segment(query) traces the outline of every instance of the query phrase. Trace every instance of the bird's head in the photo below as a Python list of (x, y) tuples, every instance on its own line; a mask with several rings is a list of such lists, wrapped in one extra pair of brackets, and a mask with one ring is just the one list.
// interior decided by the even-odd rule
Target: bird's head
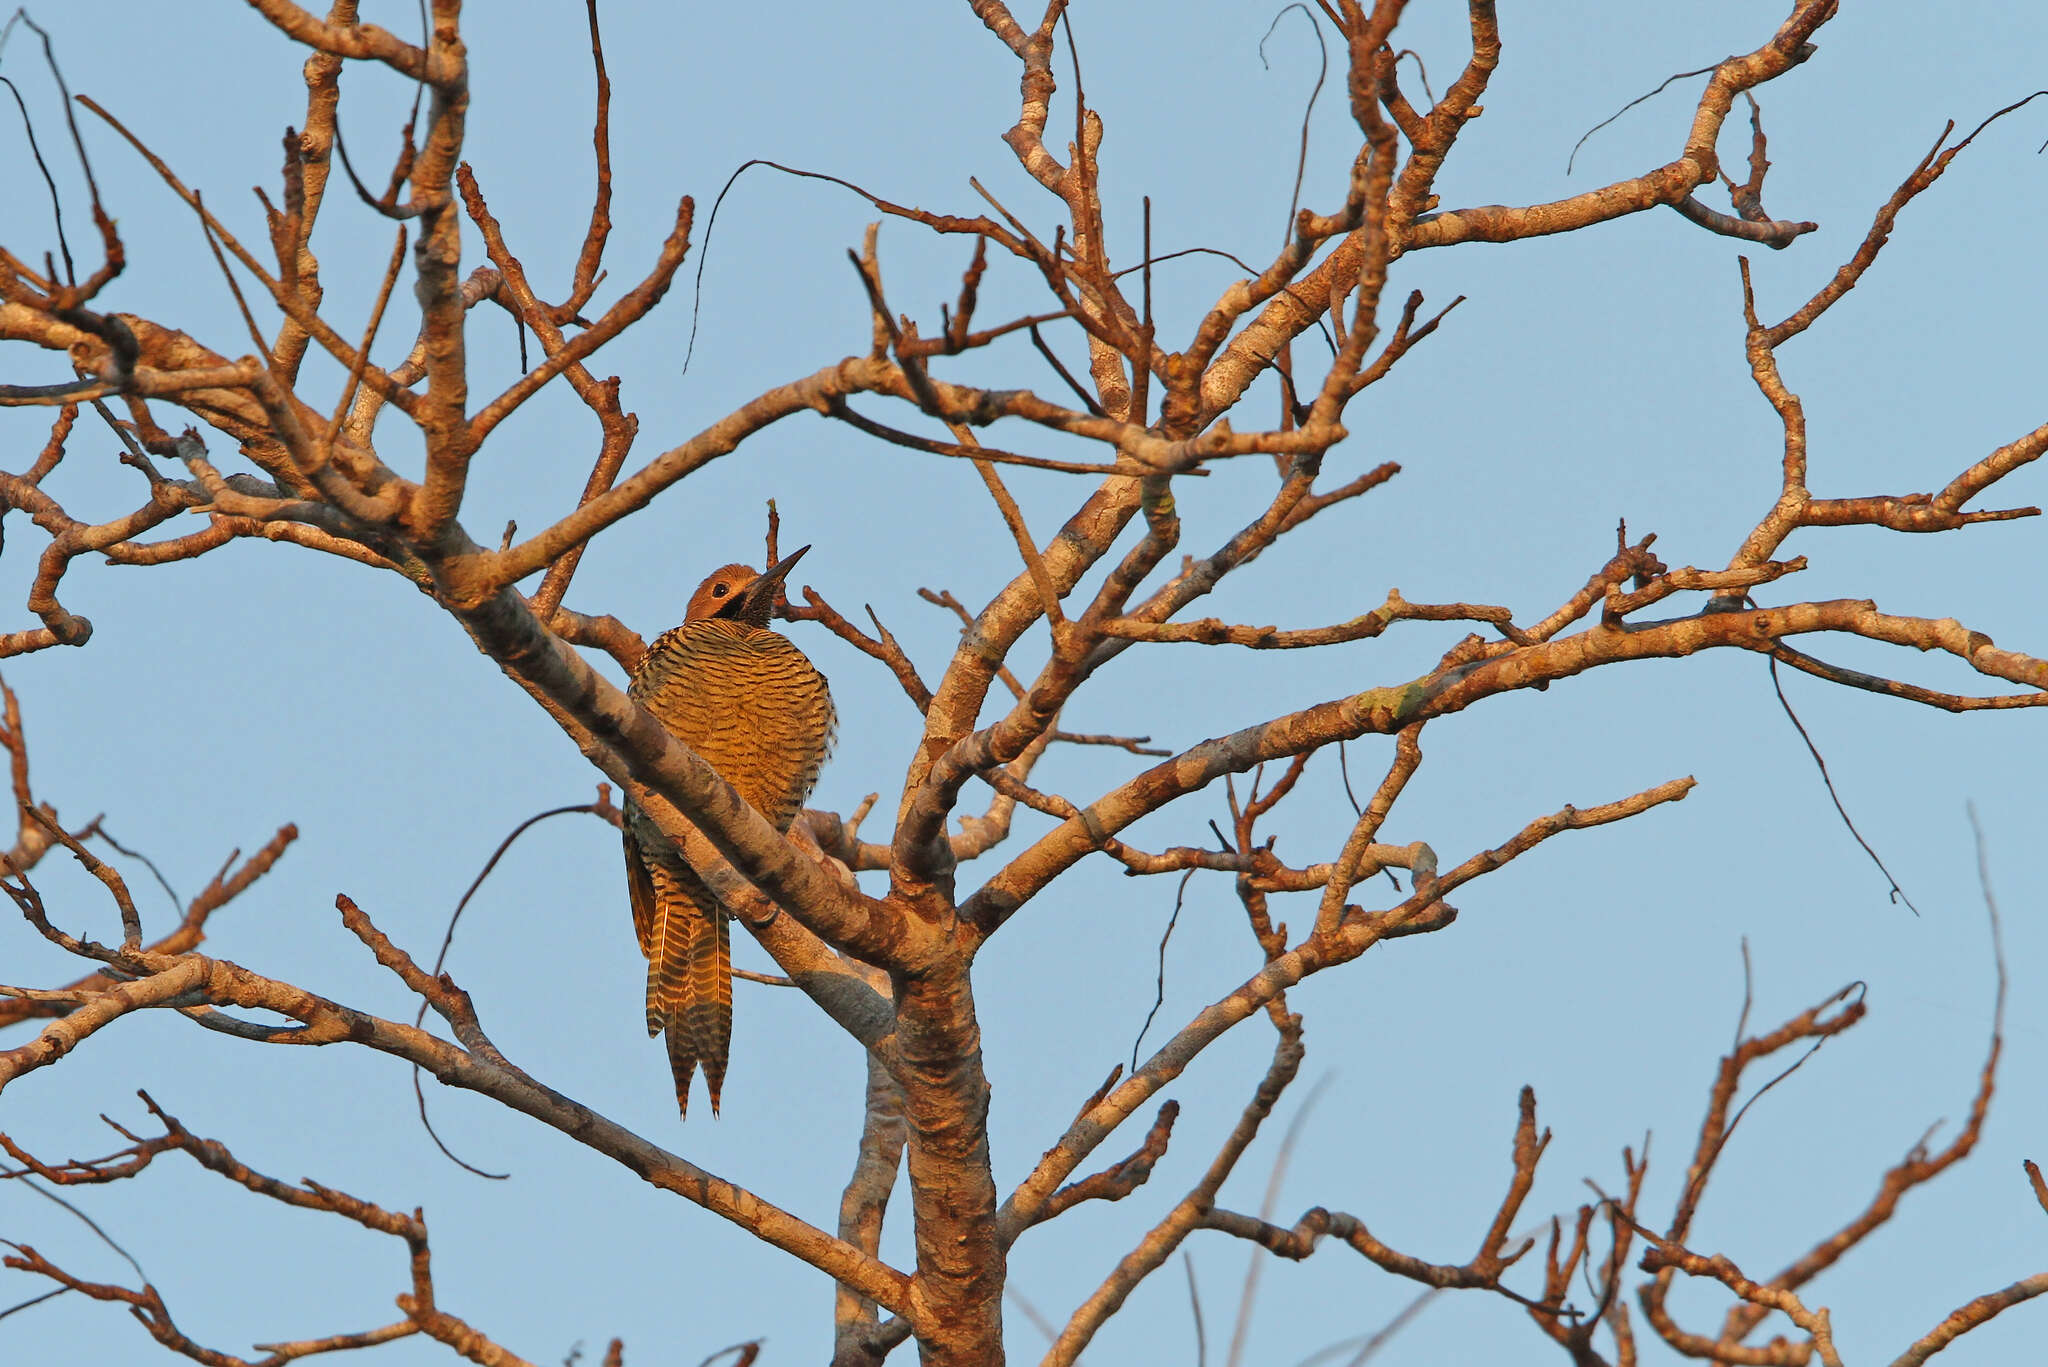
[(720, 619), (732, 620), (765, 629), (785, 577), (810, 547), (805, 545), (762, 572), (756, 572), (748, 565), (732, 564), (717, 569), (702, 582), (690, 599), (686, 614), (686, 622)]

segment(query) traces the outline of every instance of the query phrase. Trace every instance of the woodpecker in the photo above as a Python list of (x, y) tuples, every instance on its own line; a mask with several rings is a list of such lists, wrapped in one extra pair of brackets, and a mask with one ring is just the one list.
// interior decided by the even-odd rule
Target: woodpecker
[[(727, 565), (708, 575), (689, 600), (684, 623), (656, 638), (630, 679), (629, 694), (695, 752), (779, 831), (787, 831), (813, 786), (833, 741), (835, 715), (826, 679), (794, 645), (767, 626), (782, 583), (808, 545), (759, 573), (744, 564)], [(679, 1110), (686, 1117), (693, 1070), (701, 1064), (714, 1116), (718, 1113), (731, 1036), (730, 914), (643, 810), (626, 803), (623, 847), (634, 925), (648, 968), (645, 1012), (649, 1037), (665, 1033)]]

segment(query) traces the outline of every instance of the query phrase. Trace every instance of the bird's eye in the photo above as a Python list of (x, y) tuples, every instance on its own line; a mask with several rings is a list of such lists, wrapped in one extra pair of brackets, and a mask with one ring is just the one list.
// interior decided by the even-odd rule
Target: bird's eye
[(721, 582), (714, 585), (712, 589), (712, 596), (720, 598), (726, 596), (729, 590), (725, 583)]

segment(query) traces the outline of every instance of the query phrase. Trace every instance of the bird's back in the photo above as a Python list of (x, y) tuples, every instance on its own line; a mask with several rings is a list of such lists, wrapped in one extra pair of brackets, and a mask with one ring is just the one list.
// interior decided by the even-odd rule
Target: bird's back
[(793, 644), (776, 632), (719, 618), (687, 623), (658, 637), (632, 679), (629, 691), (675, 735), (709, 763), (750, 804), (779, 829), (786, 831), (806, 799), (830, 750), (834, 726), (833, 706), (825, 678)]

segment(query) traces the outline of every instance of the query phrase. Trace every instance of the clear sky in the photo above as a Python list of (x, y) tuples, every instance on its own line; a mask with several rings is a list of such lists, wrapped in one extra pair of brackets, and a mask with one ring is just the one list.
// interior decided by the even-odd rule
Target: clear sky
[[(1758, 1027), (1862, 980), (1872, 1013), (1749, 1113), (1707, 1198), (1694, 1243), (1766, 1276), (1865, 1205), (1882, 1172), (1938, 1121), (1937, 1145), (1965, 1115), (1991, 1029), (1992, 955), (1964, 804), (1975, 802), (2003, 909), (2011, 991), (2001, 1089), (1980, 1147), (1814, 1288), (1850, 1363), (1884, 1362), (1965, 1299), (2048, 1267), (2048, 1230), (2019, 1166), (2048, 1156), (2041, 712), (1952, 716), (1791, 676), (1786, 685), (1858, 825), (1920, 909), (1902, 907), (1840, 822), (1757, 657), (1731, 652), (1604, 670), (1438, 723), (1386, 838), (1428, 840), (1449, 865), (1568, 802), (1590, 806), (1690, 773), (1693, 796), (1621, 826), (1565, 836), (1460, 894), (1453, 929), (1393, 943), (1299, 990), (1309, 1061), (1223, 1199), (1256, 1210), (1282, 1128), (1322, 1083), (1274, 1210), (1347, 1209), (1394, 1246), (1440, 1262), (1470, 1258), (1504, 1187), (1519, 1085), (1555, 1132), (1522, 1227), (1621, 1184), (1620, 1150), (1652, 1136), (1646, 1215), (1666, 1219), (1753, 959)], [(189, 897), (227, 856), (294, 820), (303, 834), (272, 876), (212, 923), (209, 951), (386, 1015), (414, 1007), (336, 921), (346, 891), (404, 945), (429, 956), (456, 898), (516, 821), (592, 795), (596, 772), (440, 611), (400, 579), (261, 542), (159, 570), (75, 566), (65, 601), (96, 624), (90, 646), (13, 660), (42, 796), (75, 825), (97, 811)], [(1296, 627), (1343, 619), (1385, 597), (1507, 603), (1524, 622), (1556, 606), (1609, 556), (1621, 517), (1671, 564), (1721, 565), (1776, 494), (1779, 429), (1743, 361), (1736, 245), (1660, 210), (1568, 237), (1420, 253), (1397, 264), (1389, 291), (1468, 302), (1352, 414), (1332, 472), (1400, 461), (1394, 483), (1322, 519), (1232, 580), (1205, 612)], [(1015, 62), (960, 3), (888, 6), (608, 6), (615, 182), (612, 282), (638, 279), (685, 192), (697, 196), (703, 315), (687, 375), (688, 289), (595, 363), (622, 376), (647, 457), (761, 391), (867, 346), (867, 309), (846, 257), (873, 211), (841, 189), (752, 170), (729, 195), (705, 253), (709, 203), (734, 167), (755, 156), (846, 176), (895, 201), (975, 213), (970, 174), (1047, 232), (1054, 210), (997, 138), (1016, 118)], [(819, 1361), (830, 1338), (825, 1279), (519, 1115), (429, 1086), (441, 1133), (504, 1184), (456, 1171), (419, 1129), (406, 1068), (358, 1049), (259, 1049), (157, 1014), (129, 1018), (6, 1092), (0, 1127), (45, 1157), (118, 1148), (96, 1115), (146, 1126), (136, 1087), (261, 1170), (427, 1211), (441, 1304), (537, 1362), (624, 1336), (629, 1364), (678, 1363), (765, 1334), (768, 1363)], [(797, 994), (742, 985), (724, 1118), (677, 1124), (661, 1049), (641, 1036), (640, 979), (613, 831), (566, 817), (528, 835), (471, 906), (450, 967), (520, 1065), (706, 1167), (828, 1227), (853, 1156), (863, 1076), (857, 1049)], [(1817, 494), (1925, 492), (2040, 421), (2044, 105), (1997, 124), (1904, 217), (1875, 271), (1781, 362), (1808, 409)], [(870, 603), (932, 676), (954, 637), (919, 585), (980, 603), (1015, 571), (1001, 524), (971, 471), (798, 417), (692, 478), (591, 550), (569, 602), (655, 633), (710, 566), (759, 556), (763, 500), (778, 499), (788, 544), (815, 544), (799, 575), (851, 614)], [(1140, 197), (1152, 196), (1156, 249), (1214, 245), (1256, 260), (1279, 245), (1316, 50), (1298, 11), (1259, 49), (1276, 6), (1077, 5), (1086, 90), (1103, 115), (1112, 260), (1136, 263)], [(2030, 6), (1848, 3), (1808, 63), (1761, 93), (1773, 161), (1766, 206), (1822, 227), (1781, 254), (1752, 248), (1760, 310), (1789, 313), (1855, 249), (1875, 210), (1953, 118), (1964, 128), (2041, 84), (2048, 26)], [(1699, 80), (1681, 81), (1569, 154), (1582, 132), (1663, 78), (1761, 43), (1787, 6), (1743, 3), (1504, 5), (1502, 67), (1439, 186), (1446, 205), (1547, 200), (1664, 163), (1680, 148)], [(1150, 1003), (1171, 883), (1128, 880), (1093, 860), (993, 941), (978, 970), (999, 1188), (1020, 1179), (1131, 1040)], [(395, 1242), (260, 1200), (171, 1157), (140, 1180), (78, 1198), (145, 1266), (189, 1334), (226, 1350), (382, 1323), (406, 1279)], [(128, 121), (248, 239), (263, 239), (252, 183), (275, 186), (280, 132), (304, 117), (299, 53), (245, 9), (43, 5), (71, 84)], [(580, 4), (473, 7), (469, 161), (543, 294), (561, 294), (589, 204), (591, 85)], [(1310, 655), (1132, 650), (1064, 718), (1073, 730), (1143, 732), (1178, 748), (1291, 707), (1421, 673), (1464, 628), (1422, 626)], [(1866, 529), (1796, 535), (1813, 568), (1759, 597), (1872, 597), (1886, 610), (1957, 618), (2013, 649), (2048, 651), (2039, 521), (1912, 538)], [(1028, 1235), (1010, 1263), (1014, 1290), (1060, 1321), (1203, 1168), (1265, 1067), (1271, 1031), (1252, 1020), (1172, 1087), (1185, 1113), (1151, 1186)], [(84, 128), (131, 261), (108, 305), (175, 323), (230, 354), (248, 345), (194, 221), (111, 134)], [(1263, 1272), (1246, 1361), (1286, 1364), (1391, 1320), (1415, 1289), (1334, 1245)], [(531, 403), (479, 459), (463, 521), (484, 542), (510, 518), (537, 529), (573, 502), (596, 446), (594, 425), (566, 393)], [(885, 672), (810, 625), (791, 632), (833, 680), (842, 738), (814, 802), (841, 810), (899, 783), (917, 719)], [(1194, 881), (1165, 965), (1169, 1026), (1245, 977), (1253, 952), (1226, 874)], [(1504, 1300), (1445, 1295), (1382, 1352), (1389, 1365), (1540, 1359), (1555, 1350)], [(146, 1361), (159, 1352), (119, 1310), (67, 1297), (0, 1322), (0, 1360)], [(356, 332), (391, 238), (338, 180), (317, 238), (332, 319)], [(1104, 1362), (1195, 1361), (1184, 1274), (1172, 1267), (1141, 1288), (1089, 1356)], [(0, 1231), (89, 1276), (133, 1274), (70, 1215), (6, 1184)], [(892, 223), (880, 240), (892, 300), (932, 319), (969, 253)], [(411, 91), (393, 74), (359, 66), (343, 82), (349, 147), (380, 181)], [(1312, 763), (1278, 848), (1293, 863), (1331, 857), (1352, 820), (1331, 756)], [(1214, 545), (1271, 477), (1251, 461), (1178, 487), (1190, 549)], [(85, 424), (53, 486), (74, 512), (133, 506), (138, 479)], [(1336, 83), (1314, 114), (1305, 202), (1332, 206), (1356, 142)], [(1219, 1364), (1248, 1248), (1208, 1234), (1189, 1243)], [(44, 246), (48, 213), (18, 133), (5, 135), (0, 241)], [(1235, 268), (1198, 256), (1158, 268), (1162, 336), (1182, 336)], [(1462, 6), (1418, 2), (1401, 32), (1440, 92), (1466, 56)], [(2024, 1306), (1949, 1351), (1956, 1364), (2037, 1361), (2048, 1306)], [(1940, 687), (1970, 687), (1953, 661), (1830, 643), (1826, 658)], [(486, 395), (517, 374), (511, 323), (488, 309), (472, 316), (474, 388)], [(37, 877), (65, 922), (107, 933), (113, 912), (84, 877), (52, 860)], [(58, 983), (76, 972), (20, 926), (0, 933), (0, 981)], [(1130, 772), (1128, 756), (1057, 753), (1040, 778), (1080, 798)], [(1018, 343), (952, 373), (1052, 391), (1058, 382)], [(0, 572), (13, 630), (43, 536), (16, 517)], [(1061, 475), (1013, 479), (1034, 528), (1054, 528), (1082, 487)], [(1045, 307), (1037, 282), (1000, 263), (983, 293), (986, 320)], [(1201, 843), (1220, 793), (1141, 826), (1142, 844)], [(0, 412), (0, 469), (29, 464), (47, 414)], [(54, 142), (54, 99), (27, 43), (4, 56)], [(1710, 1333), (1726, 1298), (1696, 1286), (1673, 1298), (1687, 1326)], [(63, 359), (16, 352), (7, 380), (63, 379)], [(2048, 503), (2037, 466), (2001, 485), (2000, 503)], [(376, 1351), (386, 1364), (451, 1360), (418, 1339)], [(1020, 1310), (1008, 1332), (1014, 1362), (1044, 1346)], [(170, 917), (140, 866), (127, 866), (154, 926)], [(410, 33), (412, 5), (383, 2), (364, 17)], [(386, 459), (416, 467), (397, 421), (382, 428)], [(1353, 748), (1354, 770), (1377, 776), (1385, 742)], [(401, 291), (380, 357), (411, 331)], [(1738, 116), (1721, 150), (1737, 166), (1748, 142)], [(0, 1307), (39, 1289), (3, 1272)], [(884, 1253), (908, 1256), (901, 1203)]]

